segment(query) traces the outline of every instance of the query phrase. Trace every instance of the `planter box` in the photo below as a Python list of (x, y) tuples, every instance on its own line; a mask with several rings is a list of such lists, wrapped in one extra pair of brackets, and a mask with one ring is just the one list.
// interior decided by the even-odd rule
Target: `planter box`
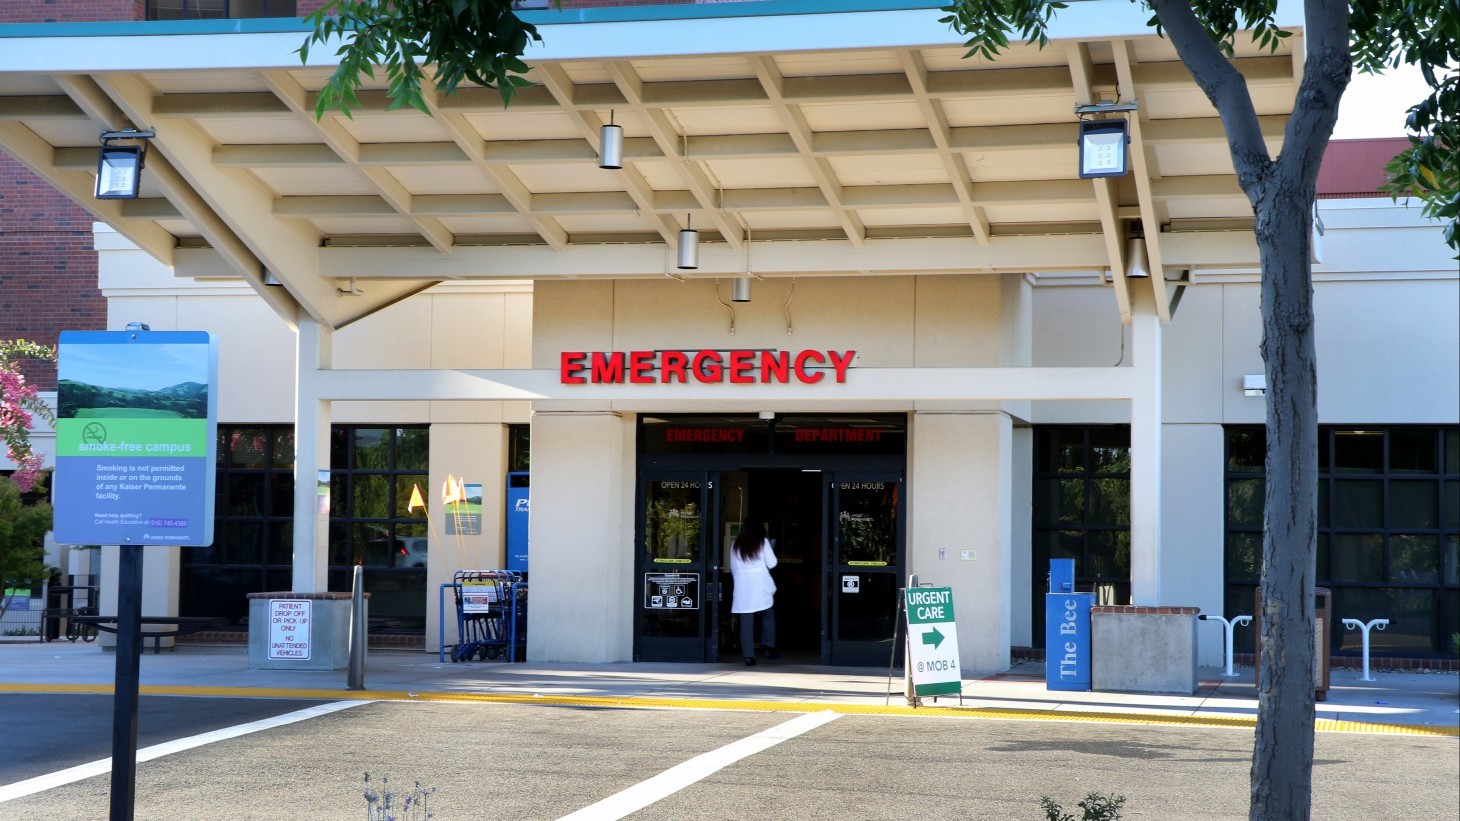
[(1198, 679), (1197, 638), (1197, 618), (1199, 607), (1153, 607), (1098, 605), (1091, 609), (1092, 657), (1092, 689), (1098, 691), (1193, 694), (1196, 690)]
[[(248, 667), (252, 670), (293, 670), (326, 671), (342, 670), (348, 667), (351, 599), (350, 593), (261, 592), (248, 594), (249, 618)], [(368, 617), (368, 592), (363, 616)]]

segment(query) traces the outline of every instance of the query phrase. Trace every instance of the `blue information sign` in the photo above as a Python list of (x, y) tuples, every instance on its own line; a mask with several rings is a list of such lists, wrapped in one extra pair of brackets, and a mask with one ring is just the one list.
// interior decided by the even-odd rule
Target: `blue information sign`
[(1091, 690), (1091, 625), (1090, 612), (1094, 602), (1094, 593), (1049, 593), (1046, 597), (1046, 683), (1049, 690), (1086, 691)]
[(528, 534), (530, 510), (530, 488), (529, 473), (524, 471), (515, 471), (507, 473), (506, 505), (507, 570), (526, 573), (528, 569), (529, 559)]
[(60, 334), (58, 349), (58, 399), (56, 467), (54, 481), (55, 539), (59, 544), (211, 546), (213, 540), (217, 399), (217, 339), (206, 332), (64, 332)]

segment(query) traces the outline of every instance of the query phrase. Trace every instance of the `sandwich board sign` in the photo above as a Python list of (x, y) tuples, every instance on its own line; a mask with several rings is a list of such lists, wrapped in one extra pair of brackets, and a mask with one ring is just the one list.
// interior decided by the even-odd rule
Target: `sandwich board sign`
[(913, 685), (912, 695), (918, 697), (961, 693), (961, 675), (951, 587), (909, 587), (905, 591), (908, 645), (907, 669)]

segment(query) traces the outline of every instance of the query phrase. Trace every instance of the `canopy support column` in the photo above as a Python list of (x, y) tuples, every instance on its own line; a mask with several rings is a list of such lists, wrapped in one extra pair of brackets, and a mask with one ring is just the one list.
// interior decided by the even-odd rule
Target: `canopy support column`
[(1130, 517), (1132, 605), (1155, 606), (1162, 604), (1161, 580), (1161, 486), (1162, 396), (1162, 326), (1150, 289), (1132, 289), (1132, 339), (1131, 448)]
[(320, 373), (332, 366), (332, 330), (301, 311), (297, 326), (295, 427), (295, 469), (292, 591), (297, 592), (328, 592), (329, 519), (329, 489), (331, 400), (320, 398)]

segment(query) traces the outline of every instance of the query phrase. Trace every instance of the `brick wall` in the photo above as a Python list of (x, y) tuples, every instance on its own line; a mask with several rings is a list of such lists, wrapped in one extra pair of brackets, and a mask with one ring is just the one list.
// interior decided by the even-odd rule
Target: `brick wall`
[(57, 22), (91, 22), (137, 20), (143, 19), (144, 0), (0, 0), (0, 23)]
[[(106, 303), (97, 286), (97, 259), (93, 249), (91, 216), (6, 154), (0, 153), (0, 339), (23, 338), (54, 345), (60, 330), (104, 330), (106, 322)], [(42, 390), (55, 390), (55, 366), (34, 364), (25, 366), (26, 377)]]

